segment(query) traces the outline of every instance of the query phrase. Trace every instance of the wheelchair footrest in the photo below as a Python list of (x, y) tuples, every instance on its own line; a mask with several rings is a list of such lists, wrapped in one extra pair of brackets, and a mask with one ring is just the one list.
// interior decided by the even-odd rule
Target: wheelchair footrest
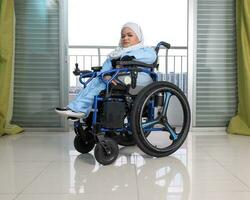
[(67, 120), (74, 122), (79, 121), (81, 119), (74, 117), (68, 117)]

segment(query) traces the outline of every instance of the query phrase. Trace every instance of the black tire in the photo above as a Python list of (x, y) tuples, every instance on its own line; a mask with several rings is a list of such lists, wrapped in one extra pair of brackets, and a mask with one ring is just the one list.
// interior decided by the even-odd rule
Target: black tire
[[(90, 152), (94, 147), (95, 146), (95, 142), (94, 137), (91, 131), (92, 131), (91, 127), (92, 123), (92, 113), (90, 113), (90, 114), (86, 120), (85, 119), (85, 123), (81, 123), (80, 120), (75, 122), (74, 125), (74, 131), (76, 135), (74, 139), (74, 146), (77, 151), (83, 154)], [(85, 125), (85, 129), (84, 127)]]
[[(98, 143), (96, 145), (94, 152), (95, 157), (98, 162), (103, 165), (107, 165), (112, 163), (117, 159), (119, 152), (118, 144), (113, 139), (109, 138), (106, 138), (104, 139)], [(110, 151), (111, 152), (107, 153), (102, 145), (107, 145), (105, 146), (109, 147)]]
[(132, 134), (129, 134), (128, 131), (124, 131), (120, 132), (108, 131), (110, 132), (106, 132), (105, 137), (107, 138), (111, 138), (116, 141), (119, 145), (124, 146), (132, 146), (136, 144), (136, 142)]
[[(184, 93), (175, 85), (171, 83), (164, 81), (155, 82), (145, 87), (138, 95), (134, 103), (132, 111), (132, 117), (131, 124), (134, 137), (139, 148), (145, 153), (151, 156), (158, 157), (168, 156), (178, 150), (184, 142), (188, 134), (190, 125), (191, 117), (189, 105), (186, 97)], [(149, 101), (154, 101), (155, 95), (160, 93), (165, 94), (165, 99), (167, 99), (165, 109), (163, 104), (162, 113), (158, 114), (163, 116), (162, 118), (158, 117), (153, 120), (155, 121), (150, 129), (156, 125), (162, 126), (160, 133), (162, 134), (169, 135), (169, 146), (159, 147), (156, 145), (151, 143), (148, 138), (147, 131), (141, 126), (145, 126), (142, 121), (143, 111), (147, 105)], [(168, 107), (172, 96), (174, 96), (182, 111), (182, 121), (178, 130), (179, 132), (178, 134), (176, 130), (169, 122), (168, 116)], [(172, 133), (177, 138), (173, 139)], [(150, 134), (154, 134), (152, 130)], [(150, 120), (147, 124), (150, 124)]]
[(136, 144), (136, 142), (133, 135), (128, 133), (127, 131), (123, 131), (125, 132), (121, 132), (120, 135), (117, 136), (117, 141), (119, 145), (126, 146), (132, 146)]
[(74, 146), (77, 151), (83, 154), (90, 152), (94, 147), (95, 145), (94, 139), (91, 139), (89, 136), (87, 140), (83, 140), (83, 139), (80, 135), (76, 135), (74, 139)]

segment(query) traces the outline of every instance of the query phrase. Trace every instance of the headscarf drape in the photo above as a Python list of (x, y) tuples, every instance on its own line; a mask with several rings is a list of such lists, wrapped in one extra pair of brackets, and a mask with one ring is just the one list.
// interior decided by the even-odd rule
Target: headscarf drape
[(130, 28), (137, 36), (139, 40), (139, 43), (135, 45), (125, 48), (124, 49), (121, 45), (121, 41), (119, 41), (119, 46), (113, 51), (109, 54), (109, 57), (112, 59), (116, 59), (118, 58), (125, 53), (130, 51), (133, 50), (141, 48), (145, 47), (144, 46), (144, 39), (142, 31), (140, 26), (137, 24), (133, 22), (127, 22), (122, 26), (121, 30), (126, 27)]

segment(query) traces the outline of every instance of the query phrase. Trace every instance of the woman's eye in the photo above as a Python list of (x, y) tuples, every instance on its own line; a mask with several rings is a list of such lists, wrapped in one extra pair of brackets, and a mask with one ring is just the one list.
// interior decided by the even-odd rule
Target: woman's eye
[(122, 35), (121, 37), (123, 40), (126, 36), (129, 37), (133, 37), (133, 34), (129, 34), (125, 35)]

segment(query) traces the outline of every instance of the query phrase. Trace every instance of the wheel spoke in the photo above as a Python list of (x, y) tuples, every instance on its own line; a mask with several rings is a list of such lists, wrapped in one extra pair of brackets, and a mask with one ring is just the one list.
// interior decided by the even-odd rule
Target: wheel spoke
[(165, 122), (164, 125), (166, 127), (173, 139), (174, 140), (178, 139), (178, 135), (170, 125), (168, 122)]
[(143, 123), (142, 124), (142, 128), (144, 129), (153, 127), (155, 124), (159, 123), (159, 119), (157, 119), (155, 120)]
[(164, 95), (164, 104), (162, 112), (162, 116), (165, 116), (166, 114), (170, 99), (172, 95), (170, 92), (165, 92)]

